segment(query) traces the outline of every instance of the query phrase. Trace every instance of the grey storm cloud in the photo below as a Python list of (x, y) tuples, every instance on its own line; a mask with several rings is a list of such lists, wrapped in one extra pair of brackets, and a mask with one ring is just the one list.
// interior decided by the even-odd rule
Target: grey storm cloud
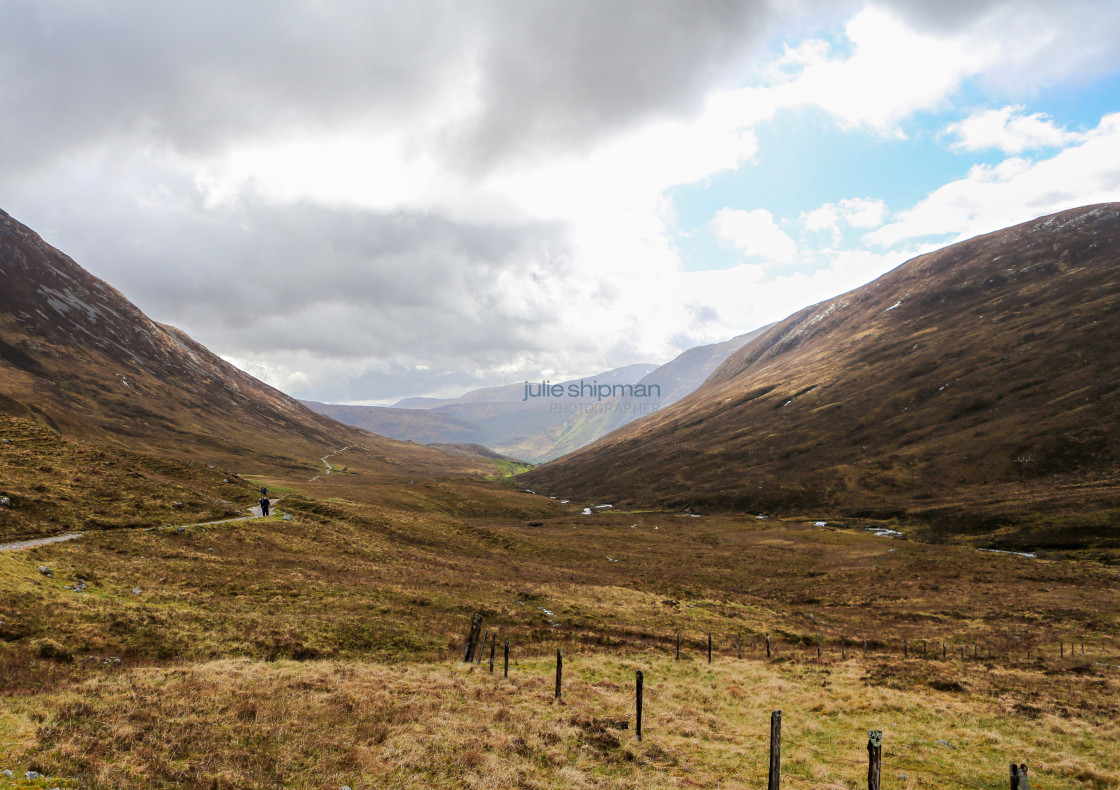
[[(103, 203), (92, 213), (75, 197), (71, 203), (49, 208), (56, 218), (68, 217), (66, 241), (59, 244), (99, 276), (116, 285), (157, 320), (190, 328), (204, 342), (261, 353), (306, 351), (343, 358), (390, 354), (410, 345), (449, 354), (503, 353), (541, 343), (542, 330), (556, 317), (555, 303), (532, 284), (565, 277), (570, 263), (562, 227), (541, 223), (502, 225), (456, 222), (432, 213), (326, 208), (312, 204), (276, 205), (249, 200), (219, 211), (148, 215), (127, 204)], [(107, 213), (114, 227), (132, 227), (127, 236), (103, 233)]]
[(391, 123), (424, 109), (453, 77), (477, 73), (477, 111), (455, 128), (444, 130), (442, 142), (465, 170), (531, 151), (583, 145), (604, 131), (652, 114), (693, 110), (707, 89), (748, 54), (773, 14), (767, 2), (693, 2), (689, 0), (638, 0), (553, 2), (420, 0), (405, 2), (302, 2), (286, 1), (162, 3), (114, 1), (74, 3), (46, 1), (7, 3), (0, 31), (1, 133), (12, 163), (27, 167), (103, 139), (154, 140), (190, 153), (218, 148), (230, 138), (267, 134), (274, 126), (323, 128), (356, 116)]

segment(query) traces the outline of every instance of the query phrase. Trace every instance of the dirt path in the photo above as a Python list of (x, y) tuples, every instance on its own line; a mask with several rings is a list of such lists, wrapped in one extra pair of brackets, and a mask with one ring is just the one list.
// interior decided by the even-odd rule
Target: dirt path
[[(75, 532), (54, 536), (0, 544), (0, 551), (13, 551), (60, 542), (77, 539), (89, 533), (81, 532)], [(214, 521), (180, 525), (168, 525), (172, 528), (184, 528), (217, 525), (232, 522), (248, 520), (262, 517), (260, 505), (258, 504), (248, 509), (250, 515), (227, 518)], [(270, 499), (270, 512), (279, 499)]]
[(350, 445), (328, 454), (321, 458), (322, 463), (327, 467), (323, 475), (317, 475), (309, 479), (310, 483), (325, 475), (329, 475), (334, 470), (333, 466), (327, 459), (345, 452), (356, 445)]

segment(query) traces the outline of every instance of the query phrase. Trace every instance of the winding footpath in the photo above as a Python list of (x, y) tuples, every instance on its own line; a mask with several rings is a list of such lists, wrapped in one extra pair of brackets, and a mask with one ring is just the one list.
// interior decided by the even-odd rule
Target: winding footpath
[[(0, 551), (13, 551), (77, 539), (87, 534), (86, 532), (76, 532), (47, 537), (0, 544)], [(248, 509), (250, 515), (228, 518), (212, 521), (181, 525), (168, 525), (162, 528), (184, 528), (217, 525), (232, 522), (263, 518), (259, 504)], [(280, 499), (270, 499), (270, 510), (277, 503)], [(143, 529), (160, 529), (148, 527)]]
[(321, 475), (317, 475), (309, 479), (310, 483), (321, 478), (322, 476), (331, 474), (334, 469), (333, 465), (326, 459), (343, 453), (355, 446), (356, 445), (350, 445), (328, 454), (321, 458), (321, 462), (326, 466), (325, 472)]

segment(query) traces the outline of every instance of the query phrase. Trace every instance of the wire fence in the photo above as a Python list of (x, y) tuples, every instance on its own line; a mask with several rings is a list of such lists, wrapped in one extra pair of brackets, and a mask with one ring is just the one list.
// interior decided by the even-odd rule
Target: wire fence
[[(868, 790), (879, 790), (879, 775), (884, 770), (898, 776), (922, 775), (936, 785), (989, 790), (1008, 782), (1006, 773), (983, 780), (976, 778), (975, 766), (970, 766), (971, 778), (962, 772), (952, 773), (892, 758), (882, 759), (880, 731), (878, 745), (874, 750), (869, 740), (867, 760), (856, 760), (834, 754), (801, 740), (784, 739), (785, 747), (810, 753), (818, 759), (818, 764), (833, 767), (841, 763), (846, 770), (868, 769)], [(931, 653), (923, 642), (921, 651), (910, 649), (909, 640), (897, 640), (893, 643), (877, 640), (835, 640), (833, 654), (887, 658), (900, 656), (914, 660), (956, 658), (949, 651), (950, 641), (937, 639), (940, 650)], [(851, 790), (853, 785), (807, 777), (780, 768), (780, 760), (774, 757), (780, 753), (780, 711), (776, 711), (779, 736), (776, 744), (772, 720), (771, 739), (770, 790), (776, 790), (784, 778), (797, 785), (827, 790)], [(484, 654), (489, 651), (491, 672), (495, 671), (494, 660), (497, 632), (490, 631), (483, 636), (480, 616), (475, 616), (465, 652), (465, 663), (482, 663)], [(808, 643), (803, 639), (791, 644), (779, 642), (768, 635), (758, 640), (757, 654), (776, 660), (780, 646), (802, 658), (808, 653), (822, 659), (826, 651), (824, 639)], [(1085, 643), (1076, 641), (1052, 646), (1050, 657), (1073, 660), (1086, 655)], [(639, 669), (636, 673), (635, 729), (638, 741), (642, 741), (643, 673)], [(726, 779), (736, 780), (747, 771), (754, 773), (759, 767), (760, 759), (743, 758), (723, 772)], [(713, 650), (712, 634), (706, 640), (684, 642), (687, 658), (689, 645), (710, 664), (717, 654)], [(1028, 790), (1027, 767), (1011, 762), (1010, 782), (1012, 790)], [(979, 643), (974, 643), (971, 657), (963, 642), (957, 642), (955, 652), (963, 659), (972, 658), (990, 660), (990, 651), (981, 652)], [(556, 698), (561, 699), (563, 650), (556, 649)], [(733, 655), (740, 660), (744, 658), (744, 643), (740, 633), (731, 642)], [(666, 653), (681, 658), (681, 634), (677, 633)], [(509, 639), (505, 638), (503, 675), (509, 677)], [(859, 649), (848, 651), (844, 649), (854, 643)], [(1038, 658), (1038, 645), (1030, 649)], [(897, 751), (898, 743), (889, 748)]]

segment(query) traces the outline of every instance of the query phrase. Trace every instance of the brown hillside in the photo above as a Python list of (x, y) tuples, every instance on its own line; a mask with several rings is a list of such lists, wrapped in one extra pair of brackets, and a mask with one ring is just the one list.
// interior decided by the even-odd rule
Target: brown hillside
[(240, 469), (268, 468), (321, 469), (320, 456), (348, 445), (362, 445), (388, 474), (411, 475), (423, 470), (447, 472), (463, 463), (437, 451), (372, 435), (312, 412), (293, 399), (232, 366), (177, 329), (153, 322), (116, 290), (90, 274), (27, 228), (0, 210), (0, 412), (22, 417), (30, 416), (65, 433), (91, 437), (133, 449), (156, 450), (209, 459), (236, 460)]
[(792, 510), (919, 518), (945, 531), (990, 531), (1009, 524), (1033, 524), (1016, 541), (1051, 543), (1109, 540), (1120, 525), (1116, 467), (1120, 454), (1120, 203), (1071, 210), (977, 238), (911, 260), (871, 284), (792, 315), (730, 357), (699, 390), (681, 402), (520, 478), (542, 490), (606, 502), (740, 510)]

